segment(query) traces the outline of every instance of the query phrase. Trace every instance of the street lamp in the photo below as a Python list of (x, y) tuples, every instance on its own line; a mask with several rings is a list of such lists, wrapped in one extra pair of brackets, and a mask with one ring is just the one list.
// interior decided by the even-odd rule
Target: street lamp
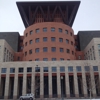
[(61, 94), (62, 100), (64, 99), (63, 96), (63, 76), (61, 76), (61, 88), (62, 86), (61, 91), (62, 89)]

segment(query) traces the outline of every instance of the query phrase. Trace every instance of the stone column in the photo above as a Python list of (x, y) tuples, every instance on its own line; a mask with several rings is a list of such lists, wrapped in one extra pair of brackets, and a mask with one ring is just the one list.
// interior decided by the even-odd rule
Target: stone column
[(23, 80), (23, 86), (22, 91), (22, 95), (25, 95), (26, 93), (26, 89), (27, 77), (27, 71), (26, 67), (24, 67)]
[(65, 67), (65, 79), (66, 91), (66, 95), (69, 99), (70, 95), (70, 90), (69, 81), (68, 68), (69, 67)]
[(49, 83), (49, 98), (52, 98), (52, 78), (51, 67), (49, 67), (49, 81), (48, 79)]
[(61, 84), (60, 73), (60, 69), (58, 65), (57, 67), (57, 90), (58, 98), (61, 98)]
[(87, 89), (86, 76), (84, 66), (80, 67), (82, 68), (82, 80), (79, 81), (82, 81), (83, 89), (84, 97), (87, 97)]
[(43, 98), (44, 92), (44, 76), (43, 71), (43, 67), (41, 65), (41, 68), (40, 72), (41, 70), (40, 75), (40, 98)]
[(18, 92), (17, 94), (18, 90), (18, 68), (15, 67), (15, 71), (14, 82), (14, 88), (13, 92), (14, 90), (13, 95), (13, 99), (17, 99)]
[(74, 85), (75, 97), (77, 97), (78, 99), (79, 95), (78, 84), (77, 74), (76, 67), (77, 66), (73, 66), (74, 78)]
[(35, 67), (33, 67), (32, 70), (31, 83), (31, 93), (34, 93), (35, 96)]
[(4, 99), (8, 99), (9, 89), (9, 71), (10, 71), (8, 67), (7, 70), (6, 77), (5, 86), (5, 90), (4, 95)]

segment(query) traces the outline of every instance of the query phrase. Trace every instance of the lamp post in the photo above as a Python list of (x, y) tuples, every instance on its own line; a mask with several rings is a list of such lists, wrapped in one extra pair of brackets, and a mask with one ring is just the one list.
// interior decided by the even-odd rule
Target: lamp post
[(62, 89), (61, 94), (62, 100), (64, 100), (63, 95), (63, 76), (61, 76), (61, 88), (62, 86), (61, 91)]

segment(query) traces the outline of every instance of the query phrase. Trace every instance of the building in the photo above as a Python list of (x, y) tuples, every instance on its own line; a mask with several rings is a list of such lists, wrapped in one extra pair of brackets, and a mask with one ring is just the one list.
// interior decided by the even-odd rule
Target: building
[(57, 99), (62, 97), (67, 98), (88, 98), (90, 93), (89, 89), (91, 89), (91, 95), (96, 98), (100, 96), (100, 82), (99, 84), (100, 78), (100, 31), (79, 31), (78, 35), (74, 35), (73, 29), (71, 28), (73, 24), (80, 2), (78, 1), (62, 1), (60, 2), (57, 1), (53, 2), (17, 2), (17, 6), (18, 8), (24, 24), (26, 28), (23, 36), (20, 36), (18, 32), (3, 32), (5, 33), (0, 32), (0, 99), (17, 99), (20, 95), (24, 95), (27, 93), (34, 93), (36, 98), (41, 99), (47, 98), (49, 99), (53, 98)]

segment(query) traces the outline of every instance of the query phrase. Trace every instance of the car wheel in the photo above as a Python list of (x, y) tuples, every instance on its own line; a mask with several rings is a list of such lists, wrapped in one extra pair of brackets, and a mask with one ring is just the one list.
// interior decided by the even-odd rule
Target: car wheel
[(31, 98), (28, 100), (33, 100), (33, 98)]
[(20, 98), (20, 100), (23, 100), (23, 98)]

